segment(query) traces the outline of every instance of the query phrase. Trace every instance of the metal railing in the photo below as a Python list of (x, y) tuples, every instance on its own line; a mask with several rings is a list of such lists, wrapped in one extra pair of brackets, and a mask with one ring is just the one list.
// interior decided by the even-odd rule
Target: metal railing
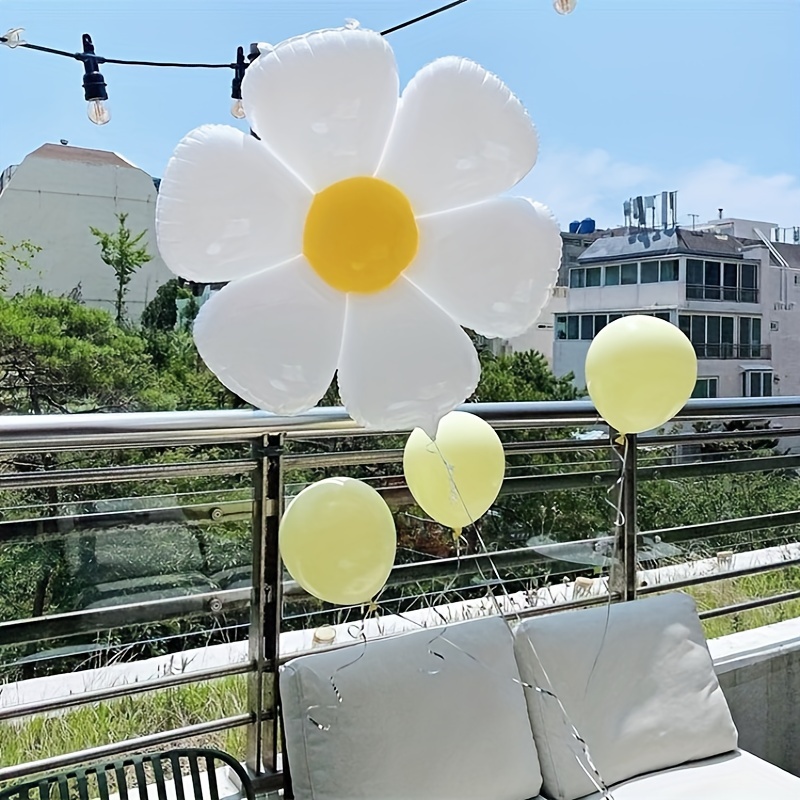
[(686, 300), (716, 301), (759, 304), (760, 293), (758, 288), (733, 287), (703, 284), (686, 284)]
[[(191, 520), (212, 524), (232, 519), (251, 519), (252, 578), (250, 587), (215, 590), (108, 606), (91, 607), (0, 622), (0, 648), (20, 647), (142, 624), (150, 625), (193, 616), (220, 618), (232, 613), (246, 614), (248, 653), (246, 661), (0, 709), (0, 722), (233, 675), (248, 675), (247, 712), (189, 726), (0, 769), (0, 782), (40, 771), (236, 727), (247, 727), (247, 765), (262, 790), (281, 785), (278, 671), (283, 658), (280, 649), (284, 603), (306, 597), (299, 587), (285, 579), (278, 551), (278, 527), (287, 490), (287, 476), (302, 470), (311, 478), (324, 469), (392, 467), (403, 461), (397, 440), (387, 449), (367, 449), (369, 441), (384, 432), (362, 431), (341, 408), (319, 408), (297, 417), (279, 417), (256, 411), (228, 411), (0, 417), (0, 492), (51, 491), (58, 487), (91, 487), (147, 481), (234, 477), (250, 486), (248, 499), (213, 499), (187, 506), (178, 504), (120, 512), (67, 513), (55, 500), (45, 516), (0, 518), (0, 548), (51, 527), (51, 536), (117, 526), (121, 520), (139, 525)], [(509, 460), (563, 456), (559, 471), (548, 471), (538, 461), (524, 474), (510, 470), (501, 492), (502, 497), (570, 490), (606, 490), (620, 485), (620, 523), (614, 528), (609, 508), (608, 535), (589, 538), (595, 548), (609, 548), (607, 590), (593, 597), (573, 597), (556, 609), (632, 599), (645, 594), (799, 565), (800, 556), (776, 563), (751, 565), (720, 574), (695, 576), (642, 587), (637, 580), (642, 545), (655, 537), (667, 544), (800, 525), (800, 510), (647, 531), (637, 530), (637, 488), (642, 481), (669, 481), (730, 473), (785, 471), (800, 469), (800, 454), (761, 452), (734, 461), (685, 456), (692, 448), (800, 435), (800, 397), (693, 400), (682, 410), (674, 427), (649, 436), (628, 438), (627, 455), (608, 438), (586, 440), (570, 436), (567, 429), (586, 426), (605, 430), (592, 404), (586, 401), (464, 405), (500, 431), (523, 431), (527, 437), (504, 443)], [(561, 576), (581, 572), (562, 550), (571, 543), (555, 543), (447, 557), (432, 557), (395, 566), (386, 585), (400, 592), (386, 607), (403, 608), (402, 587), (521, 569), (546, 571), (561, 563)], [(120, 465), (44, 467), (44, 460), (21, 471), (16, 457), (70, 453), (98, 459), (135, 448), (146, 453), (218, 447), (216, 458)], [(373, 478), (373, 485), (395, 506), (412, 500), (402, 479), (388, 469)], [(708, 617), (795, 598), (797, 591), (707, 611)], [(689, 422), (721, 423), (737, 419), (736, 429), (689, 430)], [(766, 432), (757, 424), (749, 430), (743, 423), (785, 419), (783, 430)], [(493, 582), (483, 580), (457, 596), (491, 591)], [(520, 588), (520, 578), (499, 578), (503, 592)], [(554, 607), (535, 605), (513, 616), (545, 613)], [(349, 450), (331, 446), (346, 438)], [(667, 458), (651, 459), (652, 452), (667, 452)]]
[(707, 343), (692, 343), (698, 358), (705, 359), (716, 359), (771, 360), (771, 346), (760, 344)]

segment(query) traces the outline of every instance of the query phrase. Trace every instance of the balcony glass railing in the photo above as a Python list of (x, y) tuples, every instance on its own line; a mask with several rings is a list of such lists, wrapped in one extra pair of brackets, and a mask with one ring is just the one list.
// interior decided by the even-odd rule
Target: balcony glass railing
[(732, 359), (755, 360), (771, 360), (771, 345), (753, 344), (711, 343), (692, 343), (698, 358), (705, 359)]
[[(245, 411), (0, 417), (0, 782), (176, 741), (212, 743), (242, 758), (264, 791), (282, 784), (277, 668), (292, 656), (314, 646), (341, 646), (402, 629), (503, 610), (511, 619), (684, 587), (696, 595), (708, 626), (761, 624), (770, 608), (790, 616), (800, 558), (797, 536), (800, 526), (800, 456), (790, 447), (800, 439), (800, 398), (691, 400), (674, 427), (628, 440), (626, 456), (611, 444), (592, 404), (587, 401), (467, 405), (499, 430), (507, 453), (506, 479), (494, 508), (455, 545), (452, 532), (433, 523), (415, 506), (402, 477), (403, 436), (361, 432), (342, 409), (321, 408), (292, 419)], [(283, 505), (308, 483), (331, 475), (358, 477), (375, 487), (392, 507), (398, 534), (397, 561), (379, 601), (378, 619), (365, 620), (365, 609), (331, 607), (307, 595), (281, 568), (277, 534)], [(763, 420), (781, 420), (780, 441)], [(34, 717), (56, 714), (57, 724)]]
[(759, 292), (758, 288), (726, 287), (715, 285), (686, 284), (686, 300), (720, 301), (738, 303), (759, 303)]

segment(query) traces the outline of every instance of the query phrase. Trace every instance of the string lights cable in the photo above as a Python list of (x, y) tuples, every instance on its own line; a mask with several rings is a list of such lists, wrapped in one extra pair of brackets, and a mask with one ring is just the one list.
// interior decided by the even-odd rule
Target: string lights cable
[[(206, 69), (233, 69), (234, 75), (231, 86), (231, 114), (238, 119), (243, 119), (245, 115), (241, 100), (241, 85), (246, 68), (260, 55), (259, 44), (250, 44), (249, 55), (245, 56), (243, 47), (239, 47), (234, 61), (226, 63), (180, 62), (136, 60), (114, 58), (97, 55), (90, 34), (82, 34), (82, 52), (72, 52), (27, 42), (22, 38), (23, 28), (12, 28), (0, 37), (0, 43), (12, 49), (19, 48), (76, 60), (82, 62), (85, 70), (83, 79), (84, 95), (87, 104), (87, 116), (95, 124), (104, 126), (110, 119), (110, 112), (107, 105), (108, 95), (105, 79), (99, 69), (102, 64), (164, 68)], [(423, 14), (380, 31), (381, 35), (388, 35), (416, 24), (468, 2), (468, 0), (454, 0)], [(570, 14), (574, 9), (578, 0), (554, 0), (553, 5), (558, 14)]]

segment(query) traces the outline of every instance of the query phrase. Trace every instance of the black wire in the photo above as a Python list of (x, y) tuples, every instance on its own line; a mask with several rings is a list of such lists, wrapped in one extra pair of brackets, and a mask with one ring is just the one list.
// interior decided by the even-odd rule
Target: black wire
[[(179, 68), (236, 69), (236, 63), (204, 63), (160, 62), (107, 58), (100, 56), (92, 56), (98, 64), (109, 64), (139, 66)], [(454, 0), (454, 1), (414, 18), (381, 31), (380, 35), (385, 36), (449, 10), (468, 1), (466, 0)], [(86, 54), (66, 51), (29, 43), (19, 43), (19, 47), (82, 61), (86, 61)], [(0, 37), (0, 44), (8, 41), (6, 37)]]
[(467, 2), (467, 0), (453, 0), (455, 1), (412, 19), (381, 31), (380, 34), (384, 36), (434, 16), (438, 14), (451, 9), (463, 3)]

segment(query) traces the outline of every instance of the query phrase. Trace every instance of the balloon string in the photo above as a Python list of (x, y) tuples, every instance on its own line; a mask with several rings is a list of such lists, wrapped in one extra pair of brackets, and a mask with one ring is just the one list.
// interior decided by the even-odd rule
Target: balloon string
[(359, 621), (350, 625), (347, 630), (350, 636), (361, 641), (360, 652), (355, 658), (341, 665), (331, 674), (328, 681), (336, 701), (336, 705), (312, 705), (306, 708), (306, 719), (319, 730), (326, 733), (332, 729), (332, 723), (323, 723), (318, 720), (314, 712), (322, 710), (335, 711), (344, 701), (343, 695), (339, 688), (337, 676), (345, 670), (359, 662), (366, 654), (369, 641), (366, 632), (366, 624), (370, 616), (378, 616), (380, 609), (376, 597), (364, 607), (364, 615)]
[[(614, 440), (616, 444), (623, 448), (623, 453), (619, 452), (618, 448), (612, 447), (612, 452), (616, 457), (620, 459), (620, 471), (617, 480), (608, 488), (605, 500), (606, 504), (610, 506), (614, 512), (614, 527), (620, 528), (625, 525), (625, 517), (623, 509), (623, 498), (624, 490), (625, 468), (627, 464), (629, 448), (629, 441), (625, 435), (622, 434)], [(616, 502), (611, 499), (611, 495), (616, 491)]]
[[(525, 637), (548, 688), (525, 684), (520, 679), (513, 679), (525, 687), (530, 688), (555, 701), (564, 721), (580, 751), (573, 749), (573, 755), (577, 762), (597, 791), (602, 793), (601, 800), (614, 800), (605, 782), (596, 767), (590, 754), (588, 745), (573, 723), (566, 709), (558, 696), (530, 637)], [(491, 552), (485, 542), (454, 479), (454, 468), (444, 457), (437, 443), (432, 441), (447, 471), (451, 486), (451, 497), (461, 503), (466, 519), (470, 520), (482, 552), (486, 556), (495, 580), (499, 584), (508, 608), (516, 610), (516, 604), (510, 596), (503, 580), (491, 556)], [(476, 561), (476, 567), (482, 579), (487, 585), (487, 594), (494, 606), (497, 613), (505, 622), (510, 635), (514, 637), (514, 632), (507, 615), (503, 610), (479, 562)], [(446, 629), (429, 643), (429, 651), (436, 640), (445, 637)], [(515, 611), (517, 622), (522, 622), (519, 612)], [(472, 655), (464, 653), (478, 663), (482, 663)]]
[[(619, 531), (625, 526), (626, 518), (623, 510), (624, 494), (626, 490), (625, 476), (629, 455), (629, 447), (630, 441), (625, 434), (621, 434), (613, 441), (624, 449), (621, 454), (615, 446), (611, 448), (613, 455), (620, 459), (619, 477), (609, 488), (606, 493), (605, 502), (614, 510), (614, 522), (615, 534), (612, 548), (610, 569), (618, 569), (621, 562)], [(609, 588), (606, 604), (606, 615), (603, 633), (598, 649), (587, 677), (584, 693), (584, 700), (588, 695), (591, 681), (604, 648), (610, 623), (610, 617), (612, 601), (611, 585)], [(616, 502), (611, 501), (611, 494), (616, 490)]]
[[(577, 752), (573, 748), (573, 755), (581, 769), (587, 776), (597, 791), (602, 792), (600, 800), (613, 800), (613, 796), (592, 760), (587, 743), (572, 722), (558, 695), (552, 689), (552, 683), (529, 637), (525, 638), (530, 647), (544, 678), (550, 689), (544, 688), (512, 676), (509, 680), (528, 691), (533, 691), (554, 701), (557, 705), (574, 742), (578, 744), (588, 767), (582, 762)], [(503, 678), (508, 678), (508, 676), (491, 667), (452, 641), (444, 631), (428, 643), (428, 654), (443, 661), (447, 660), (443, 654), (432, 648), (433, 642), (438, 640), (446, 643), (484, 669)], [(425, 627), (422, 623), (399, 612), (397, 616), (421, 628)], [(441, 670), (425, 670), (430, 675), (440, 674)], [(513, 632), (509, 625), (508, 630)]]

